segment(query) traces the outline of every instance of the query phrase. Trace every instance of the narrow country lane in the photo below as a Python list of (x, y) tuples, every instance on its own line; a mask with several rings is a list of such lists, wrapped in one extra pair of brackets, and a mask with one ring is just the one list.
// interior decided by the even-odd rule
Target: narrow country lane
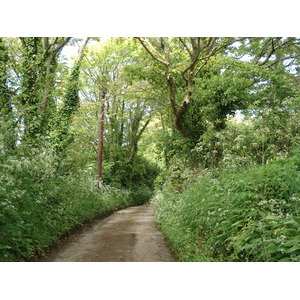
[(148, 205), (144, 205), (123, 209), (100, 221), (68, 241), (64, 242), (60, 248), (53, 251), (42, 261), (53, 262), (170, 262), (175, 261), (162, 236), (159, 230), (156, 228), (153, 209)]

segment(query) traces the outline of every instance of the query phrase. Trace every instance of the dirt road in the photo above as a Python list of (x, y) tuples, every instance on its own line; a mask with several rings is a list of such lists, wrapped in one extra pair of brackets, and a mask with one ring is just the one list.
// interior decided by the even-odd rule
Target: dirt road
[(154, 215), (152, 208), (148, 205), (132, 207), (116, 212), (110, 216), (96, 223), (91, 227), (66, 241), (62, 245), (47, 256), (43, 261), (54, 262), (168, 262), (175, 261), (161, 234), (155, 226)]

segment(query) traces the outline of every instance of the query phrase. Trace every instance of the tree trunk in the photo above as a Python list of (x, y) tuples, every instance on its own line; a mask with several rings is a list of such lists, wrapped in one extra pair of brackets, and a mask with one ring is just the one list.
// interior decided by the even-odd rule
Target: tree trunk
[(56, 154), (61, 154), (70, 142), (69, 139), (69, 128), (74, 112), (78, 109), (79, 105), (79, 99), (78, 90), (81, 61), (83, 57), (85, 47), (86, 47), (89, 38), (86, 38), (81, 46), (79, 50), (78, 55), (72, 68), (68, 81), (63, 105), (59, 112), (55, 121), (54, 122), (52, 134), (53, 134), (54, 147)]
[[(174, 122), (176, 129), (180, 132), (185, 136), (187, 136), (190, 134), (190, 130), (185, 127), (183, 118), (186, 111), (191, 100), (192, 93), (193, 92), (189, 91), (188, 92), (180, 107), (177, 106), (176, 101), (176, 88), (175, 81), (171, 74), (169, 74), (167, 78), (167, 80), (169, 88), (169, 93), (170, 101), (174, 116), (175, 117)], [(189, 80), (189, 88), (193, 87), (192, 81)]]
[(0, 114), (0, 132), (3, 138), (3, 144), (4, 150), (8, 152), (12, 152), (15, 148), (16, 144), (16, 129), (15, 131), (16, 124), (12, 110), (11, 97), (10, 91), (7, 84), (7, 77), (8, 73), (7, 66), (9, 59), (7, 48), (0, 37)]
[(103, 151), (103, 147), (104, 127), (104, 115), (105, 107), (104, 109), (105, 101), (105, 91), (100, 91), (100, 97), (99, 95), (100, 101), (100, 113), (99, 132), (98, 152), (98, 186), (99, 190), (101, 187), (102, 175), (102, 171)]
[[(133, 161), (134, 158), (138, 150), (138, 143), (143, 133), (150, 122), (150, 119), (148, 119), (142, 127), (139, 132), (137, 132), (138, 128), (138, 127), (135, 129), (137, 130), (132, 133), (131, 145), (130, 152), (129, 156), (125, 162), (125, 164), (128, 164)], [(137, 126), (139, 126), (140, 122), (140, 120), (138, 120)]]

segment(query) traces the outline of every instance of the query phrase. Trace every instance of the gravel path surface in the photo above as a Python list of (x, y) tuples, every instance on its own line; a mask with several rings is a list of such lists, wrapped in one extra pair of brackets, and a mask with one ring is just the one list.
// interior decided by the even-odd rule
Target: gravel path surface
[(55, 262), (171, 262), (175, 260), (167, 246), (159, 230), (156, 228), (153, 209), (148, 205), (142, 205), (121, 210), (104, 219), (100, 220), (91, 227), (62, 243), (59, 247), (48, 254), (42, 261)]

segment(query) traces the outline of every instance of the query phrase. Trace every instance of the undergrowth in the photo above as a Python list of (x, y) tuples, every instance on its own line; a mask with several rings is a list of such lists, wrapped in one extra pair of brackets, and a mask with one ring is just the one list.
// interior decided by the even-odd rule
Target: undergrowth
[[(96, 188), (97, 184), (95, 177), (86, 172), (76, 175), (60, 176), (55, 173), (55, 159), (48, 153), (38, 152), (30, 158), (12, 156), (4, 159), (0, 158), (0, 242), (0, 261), (33, 261), (47, 252), (50, 247), (58, 242), (60, 238), (76, 227), (89, 220), (101, 215), (107, 214), (116, 210), (133, 205), (141, 204), (141, 200), (138, 196), (139, 190), (135, 190), (135, 197), (127, 190), (104, 185), (100, 193)], [(143, 201), (147, 200), (145, 195)]]
[(195, 183), (191, 184), (182, 192), (169, 191), (165, 189), (157, 193), (152, 201), (154, 206), (158, 223), (162, 230), (172, 249), (177, 255), (180, 261), (254, 261), (258, 262), (267, 261), (300, 261), (300, 155), (296, 153), (294, 157), (272, 161), (267, 165), (251, 167), (241, 170), (225, 170), (216, 176), (214, 171), (206, 171)]

